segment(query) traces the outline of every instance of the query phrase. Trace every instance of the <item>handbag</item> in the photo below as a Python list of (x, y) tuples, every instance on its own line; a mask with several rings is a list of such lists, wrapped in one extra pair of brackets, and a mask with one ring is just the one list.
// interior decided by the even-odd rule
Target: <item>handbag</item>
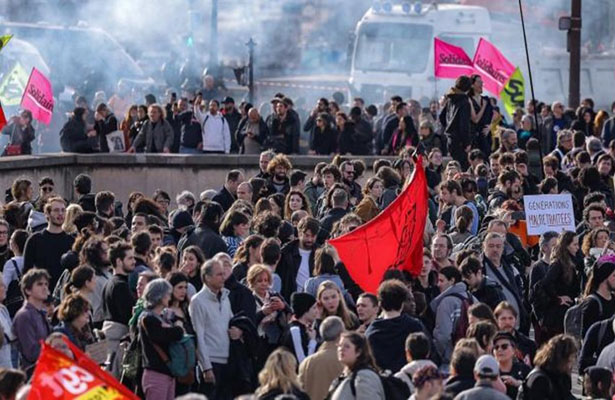
[(22, 148), (21, 144), (10, 144), (13, 143), (13, 138), (15, 133), (16, 125), (13, 125), (13, 127), (10, 138), (10, 143), (6, 145), (5, 150), (4, 148), (3, 156), (14, 156), (21, 155), (22, 153)]

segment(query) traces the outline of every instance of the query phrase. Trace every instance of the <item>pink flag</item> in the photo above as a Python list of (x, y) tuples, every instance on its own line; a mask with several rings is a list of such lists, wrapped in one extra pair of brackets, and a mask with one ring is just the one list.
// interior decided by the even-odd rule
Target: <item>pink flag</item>
[(54, 104), (53, 94), (51, 82), (39, 71), (35, 68), (33, 68), (21, 100), (21, 107), (32, 112), (33, 118), (48, 125), (51, 122)]
[(503, 54), (492, 44), (483, 38), (481, 38), (474, 57), (473, 61), (475, 72), (481, 75), (485, 89), (498, 96), (515, 70), (515, 66), (503, 56)]
[(434, 38), (434, 75), (438, 78), (450, 78), (455, 79), (461, 75), (470, 75), (474, 73), (474, 69), (472, 61), (462, 48), (445, 42), (437, 38)]

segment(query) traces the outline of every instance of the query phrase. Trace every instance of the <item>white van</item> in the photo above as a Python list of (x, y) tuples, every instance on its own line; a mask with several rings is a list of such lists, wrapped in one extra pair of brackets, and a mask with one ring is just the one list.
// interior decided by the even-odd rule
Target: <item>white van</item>
[(433, 4), (423, 5), (419, 2), (398, 4), (380, 3), (372, 7), (357, 24), (349, 80), (350, 96), (362, 96), (368, 102), (381, 103), (394, 94), (421, 101), (436, 98), (448, 88), (438, 86), (450, 86), (450, 80), (438, 81), (434, 78), (434, 37), (464, 48), (471, 58), (481, 37), (489, 38), (491, 34), (491, 20), (488, 10), (482, 7), (447, 4), (439, 5)]

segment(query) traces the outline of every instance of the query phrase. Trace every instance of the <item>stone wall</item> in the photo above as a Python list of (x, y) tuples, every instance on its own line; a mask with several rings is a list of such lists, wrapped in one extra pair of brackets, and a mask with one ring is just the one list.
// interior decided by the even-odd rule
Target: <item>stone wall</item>
[[(93, 179), (93, 191), (110, 190), (116, 194), (116, 198), (125, 204), (129, 194), (134, 191), (140, 191), (150, 196), (158, 187), (168, 192), (172, 198), (183, 190), (189, 190), (197, 195), (205, 189), (217, 189), (223, 185), (227, 171), (235, 168), (244, 170), (247, 177), (251, 177), (258, 173), (258, 155), (185, 155), (173, 154), (167, 155), (145, 154), (94, 154), (90, 155), (70, 154), (47, 154), (39, 156), (21, 156), (0, 158), (0, 190), (9, 189), (14, 180), (19, 177), (26, 177), (34, 182), (35, 193), (38, 189), (38, 182), (41, 177), (48, 176), (54, 179), (58, 193), (71, 199), (73, 178), (80, 173), (88, 173)], [(329, 162), (331, 157), (299, 156), (290, 157), (294, 168), (303, 170), (311, 176), (314, 166), (321, 161)], [(362, 157), (368, 166), (365, 176), (369, 176), (373, 162), (380, 157)]]

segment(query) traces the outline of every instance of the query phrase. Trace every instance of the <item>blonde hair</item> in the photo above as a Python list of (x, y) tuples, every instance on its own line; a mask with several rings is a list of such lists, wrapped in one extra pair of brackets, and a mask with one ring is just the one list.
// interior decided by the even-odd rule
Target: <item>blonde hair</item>
[(345, 329), (350, 329), (354, 328), (354, 322), (349, 311), (347, 306), (345, 302), (343, 294), (338, 286), (332, 281), (328, 280), (321, 283), (318, 288), (316, 297), (319, 302), (322, 294), (327, 290), (334, 290), (337, 292), (339, 299), (339, 303), (335, 314), (330, 314), (323, 306), (321, 318), (324, 320), (327, 317), (333, 315), (340, 317), (344, 323)]
[(284, 394), (291, 394), (294, 388), (300, 388), (296, 372), (297, 362), (294, 356), (286, 350), (279, 348), (270, 354), (262, 370), (258, 375), (260, 386), (255, 393), (257, 397), (276, 389), (280, 391)]
[(272, 281), (272, 273), (270, 269), (266, 266), (262, 264), (253, 264), (248, 270), (246, 280), (250, 289), (254, 288), (256, 281), (261, 274), (265, 273), (268, 277), (270, 284)]
[(63, 231), (68, 234), (72, 234), (77, 233), (77, 228), (74, 223), (75, 217), (84, 211), (81, 206), (77, 204), (70, 204), (66, 209), (66, 215), (65, 220), (62, 226)]

